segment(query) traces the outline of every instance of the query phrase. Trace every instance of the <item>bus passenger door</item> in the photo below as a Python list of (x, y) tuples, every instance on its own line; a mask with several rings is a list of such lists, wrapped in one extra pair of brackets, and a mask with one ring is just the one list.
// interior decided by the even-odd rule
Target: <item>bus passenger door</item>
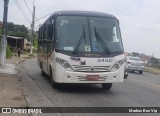
[(53, 56), (52, 56), (54, 48), (53, 45), (54, 47), (53, 42), (49, 42), (47, 46), (48, 48), (47, 47), (48, 51), (47, 57), (48, 61), (47, 59), (47, 67), (48, 65), (47, 69), (49, 75), (50, 73), (51, 60), (52, 62), (53, 60)]
[(44, 41), (43, 48), (43, 55), (42, 66), (43, 70), (47, 75), (47, 64), (48, 60), (47, 53), (48, 49), (47, 51), (48, 47), (46, 46), (48, 46), (46, 41)]

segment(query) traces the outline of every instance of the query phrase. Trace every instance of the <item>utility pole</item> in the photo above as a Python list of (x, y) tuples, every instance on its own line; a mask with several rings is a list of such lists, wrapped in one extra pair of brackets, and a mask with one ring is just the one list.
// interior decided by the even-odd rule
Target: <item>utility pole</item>
[(5, 66), (6, 58), (6, 53), (7, 39), (7, 22), (8, 10), (8, 6), (9, 0), (4, 0), (4, 6), (3, 21), (2, 34), (2, 38), (0, 48), (0, 66)]
[(35, 18), (35, 6), (33, 4), (33, 9), (32, 18), (31, 31), (31, 36), (30, 40), (31, 44), (30, 53), (31, 55), (33, 50), (33, 45), (34, 31), (34, 24), (35, 20), (34, 22)]

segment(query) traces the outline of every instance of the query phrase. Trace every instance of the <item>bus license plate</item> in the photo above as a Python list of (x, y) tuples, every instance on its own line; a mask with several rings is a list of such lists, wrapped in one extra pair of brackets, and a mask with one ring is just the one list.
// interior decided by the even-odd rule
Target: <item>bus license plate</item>
[(88, 75), (87, 74), (86, 79), (89, 80), (95, 81), (99, 79), (99, 75)]

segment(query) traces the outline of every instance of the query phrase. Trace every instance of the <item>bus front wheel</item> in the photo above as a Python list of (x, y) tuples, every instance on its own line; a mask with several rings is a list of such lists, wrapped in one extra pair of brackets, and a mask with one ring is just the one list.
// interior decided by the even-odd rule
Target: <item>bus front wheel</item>
[(58, 88), (58, 83), (56, 83), (53, 79), (52, 68), (50, 66), (50, 79), (52, 83), (52, 87), (55, 89)]
[(59, 87), (58, 84), (59, 83), (56, 83), (53, 79), (52, 82), (52, 86), (55, 90), (56, 89)]
[(103, 89), (106, 90), (107, 90), (111, 89), (112, 85), (112, 83), (103, 83), (101, 84)]

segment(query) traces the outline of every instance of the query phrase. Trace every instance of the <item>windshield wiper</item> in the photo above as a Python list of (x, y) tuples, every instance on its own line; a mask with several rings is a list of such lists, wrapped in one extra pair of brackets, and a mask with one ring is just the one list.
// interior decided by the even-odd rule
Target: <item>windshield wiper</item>
[(98, 44), (99, 41), (101, 45), (101, 46), (107, 54), (111, 54), (111, 53), (106, 43), (102, 37), (99, 32), (98, 33), (95, 26), (94, 25), (95, 36)]
[(73, 54), (76, 54), (81, 43), (84, 37), (85, 43), (86, 45), (86, 39), (84, 26), (83, 24), (83, 32), (79, 40), (78, 39), (78, 43), (77, 43), (75, 48), (73, 52)]

